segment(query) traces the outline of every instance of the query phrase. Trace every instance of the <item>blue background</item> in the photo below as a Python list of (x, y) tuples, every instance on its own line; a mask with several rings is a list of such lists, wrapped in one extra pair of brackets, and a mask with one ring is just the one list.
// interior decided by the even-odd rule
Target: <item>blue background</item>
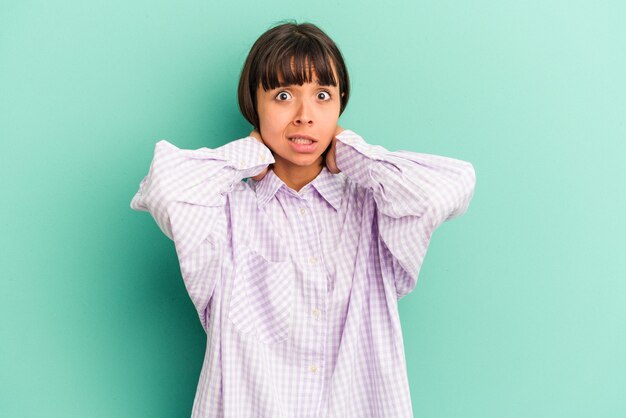
[(205, 337), (181, 278), (174, 247), (148, 215), (131, 211), (128, 204), (149, 166), (155, 141), (166, 138), (182, 148), (215, 147), (246, 135), (252, 130), (239, 113), (236, 100), (237, 77), (251, 45), (261, 33), (285, 18), (315, 22), (337, 42), (348, 64), (354, 94), (339, 124), (384, 147), (445, 155), (473, 162), (477, 175), (476, 193), (467, 215), (444, 224), (435, 232), (415, 291), (399, 301), (414, 414), (420, 417), (626, 417), (626, 282), (623, 157), (626, 150), (626, 5), (620, 1), (505, 1), (305, 2), (123, 1), (95, 2), (33, 0), (0, 3), (0, 219), (0, 417), (182, 417), (190, 414), (205, 347)]

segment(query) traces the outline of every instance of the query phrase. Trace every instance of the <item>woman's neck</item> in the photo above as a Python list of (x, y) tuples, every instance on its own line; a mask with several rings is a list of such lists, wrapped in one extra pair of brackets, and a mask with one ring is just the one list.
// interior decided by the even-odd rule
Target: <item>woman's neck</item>
[(297, 192), (303, 187), (317, 177), (321, 171), (323, 167), (320, 165), (322, 156), (320, 159), (314, 163), (308, 166), (300, 166), (281, 160), (276, 160), (273, 167), (274, 173), (290, 188)]

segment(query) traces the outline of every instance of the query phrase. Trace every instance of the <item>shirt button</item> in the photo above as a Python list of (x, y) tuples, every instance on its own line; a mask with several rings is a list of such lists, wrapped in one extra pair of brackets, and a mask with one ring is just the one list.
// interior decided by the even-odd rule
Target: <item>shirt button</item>
[(300, 209), (300, 213), (304, 215), (306, 213), (306, 209), (303, 207), (301, 208)]
[(318, 309), (313, 309), (312, 313), (315, 318), (319, 318), (321, 314), (321, 311)]
[(317, 373), (318, 369), (317, 365), (313, 365), (310, 367), (310, 371), (313, 373)]
[(263, 162), (264, 158), (264, 154), (262, 153), (257, 154), (259, 155), (259, 162)]
[(316, 257), (312, 256), (309, 259), (309, 264), (313, 265), (317, 264), (317, 260), (318, 261)]
[(243, 159), (240, 159), (239, 161), (239, 165), (243, 167), (245, 162)]

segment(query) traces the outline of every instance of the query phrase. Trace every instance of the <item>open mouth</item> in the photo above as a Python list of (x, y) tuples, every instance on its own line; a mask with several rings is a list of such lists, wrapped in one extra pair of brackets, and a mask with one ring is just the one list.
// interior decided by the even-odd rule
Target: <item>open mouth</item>
[(292, 135), (287, 138), (292, 143), (292, 147), (296, 152), (305, 153), (315, 153), (317, 146), (317, 140), (305, 134), (297, 133)]
[(292, 137), (294, 138), (289, 138), (290, 140), (291, 141), (297, 144), (301, 144), (308, 145), (313, 143), (314, 141), (310, 139), (298, 137)]
[(296, 133), (289, 136), (288, 137), (289, 140), (297, 144), (308, 145), (318, 141), (316, 139), (310, 136), (303, 133)]

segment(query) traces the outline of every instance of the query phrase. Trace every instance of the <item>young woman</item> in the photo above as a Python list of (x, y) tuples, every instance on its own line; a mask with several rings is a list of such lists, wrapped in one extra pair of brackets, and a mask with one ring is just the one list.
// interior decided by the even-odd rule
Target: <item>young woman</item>
[(443, 222), (465, 213), (475, 190), (475, 173), (471, 163), (452, 158), (406, 151), (393, 151), (367, 142), (354, 131), (340, 128), (337, 121), (347, 105), (350, 90), (348, 74), (342, 55), (333, 41), (315, 25), (287, 23), (272, 27), (255, 42), (244, 64), (239, 85), (240, 110), (253, 127), (250, 135), (214, 149), (184, 150), (164, 141), (157, 142), (151, 166), (131, 204), (132, 209), (149, 211), (165, 234), (174, 241), (184, 281), (207, 335), (206, 353), (193, 406), (192, 417), (411, 417), (412, 411), (397, 301), (414, 288), (433, 231)]

